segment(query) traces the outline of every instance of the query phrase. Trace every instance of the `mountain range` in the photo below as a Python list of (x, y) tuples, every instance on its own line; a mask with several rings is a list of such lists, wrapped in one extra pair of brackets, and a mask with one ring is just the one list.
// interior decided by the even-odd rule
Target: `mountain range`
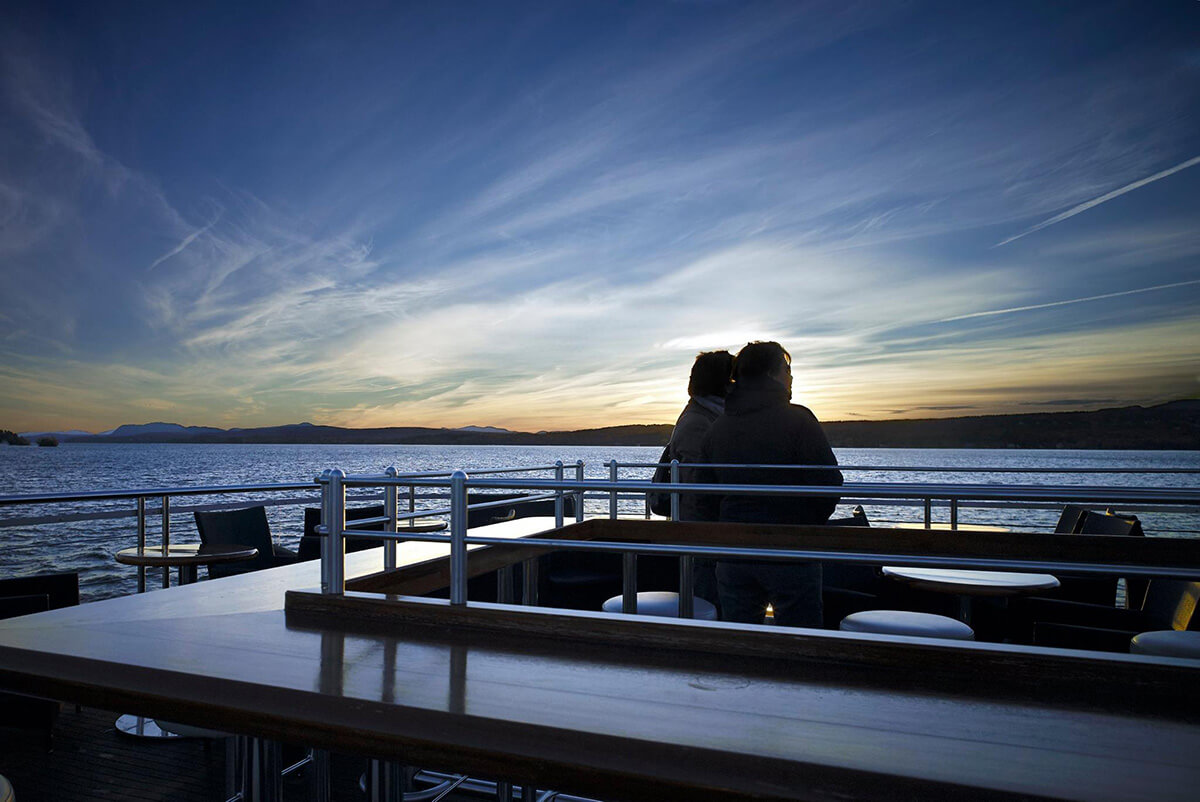
[[(1200, 450), (1200, 400), (1182, 400), (1150, 407), (1132, 406), (1085, 412), (1066, 412), (879, 421), (835, 421), (822, 424), (834, 447), (1009, 448), (1146, 449)], [(227, 429), (156, 422), (144, 424), (127, 424), (97, 435), (79, 431), (21, 433), (28, 438), (49, 434), (64, 442), (91, 443), (167, 442), (186, 443), (505, 445), (559, 445), (662, 446), (669, 440), (672, 424), (630, 425), (568, 431), (522, 432), (487, 426), (470, 426), (456, 429), (412, 427), (356, 429), (302, 423), (268, 427)]]

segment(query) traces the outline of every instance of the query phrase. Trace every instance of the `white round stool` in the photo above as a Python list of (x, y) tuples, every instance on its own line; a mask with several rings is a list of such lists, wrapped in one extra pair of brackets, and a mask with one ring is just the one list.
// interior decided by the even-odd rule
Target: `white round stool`
[[(653, 591), (637, 592), (637, 614), (664, 617), (678, 617), (679, 594), (675, 592)], [(717, 621), (717, 611), (713, 604), (699, 597), (693, 597), (693, 619)], [(605, 601), (602, 608), (605, 613), (622, 613), (622, 595), (617, 595)]]
[(1165, 630), (1142, 633), (1132, 638), (1130, 644), (1130, 653), (1135, 654), (1150, 655), (1175, 658), (1200, 659), (1200, 631), (1186, 631)]
[(2, 775), (0, 775), (0, 802), (14, 802), (15, 796), (13, 788), (9, 781)]
[(847, 615), (839, 624), (840, 631), (961, 640), (974, 640), (974, 633), (970, 626), (959, 620), (945, 616), (917, 612), (894, 610), (870, 610)]

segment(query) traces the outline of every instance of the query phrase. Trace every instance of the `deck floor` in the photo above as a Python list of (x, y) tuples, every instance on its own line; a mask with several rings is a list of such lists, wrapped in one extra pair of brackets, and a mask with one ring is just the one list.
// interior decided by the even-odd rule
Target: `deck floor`
[[(207, 744), (201, 739), (140, 740), (117, 733), (114, 726), (115, 716), (107, 711), (64, 705), (54, 729), (53, 749), (47, 753), (36, 734), (0, 729), (0, 773), (11, 781), (17, 802), (79, 802), (110, 799), (143, 802), (215, 802), (224, 799), (224, 775), (225, 749), (218, 743)], [(367, 764), (365, 757), (334, 755), (331, 763), (333, 800), (365, 800), (359, 782)], [(311, 798), (308, 779), (301, 771), (284, 779), (284, 794), (286, 799), (299, 800)], [(451, 795), (450, 800), (480, 799), (476, 796)], [(301, 752), (285, 749), (285, 761)]]

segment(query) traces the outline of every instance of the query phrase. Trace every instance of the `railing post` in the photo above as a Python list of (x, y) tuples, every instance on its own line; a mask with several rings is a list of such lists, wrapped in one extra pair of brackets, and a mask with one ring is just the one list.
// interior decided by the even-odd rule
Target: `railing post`
[[(555, 528), (562, 528), (564, 524), (564, 494), (560, 485), (555, 491), (554, 507), (555, 521)], [(559, 459), (555, 464), (555, 482), (562, 483), (564, 479), (564, 463)]]
[(958, 530), (958, 499), (953, 497), (950, 501), (950, 526), (951, 530)]
[[(166, 552), (170, 544), (170, 497), (165, 495), (161, 497), (161, 516), (162, 520), (161, 535), (163, 551)], [(169, 588), (170, 584), (170, 569), (164, 566), (162, 578), (162, 588)]]
[[(618, 515), (618, 493), (614, 488), (609, 495), (609, 515), (610, 519), (617, 519)], [(617, 461), (614, 459), (609, 461), (609, 478), (612, 483), (617, 483), (619, 479), (619, 466)]]
[(321, 564), (321, 593), (332, 595), (344, 595), (344, 562), (345, 548), (342, 533), (345, 528), (345, 488), (343, 482), (345, 475), (340, 469), (333, 469), (322, 473), (319, 481), (323, 483), (322, 494), (322, 523), (326, 531), (325, 536), (322, 541)]
[[(585, 491), (582, 489), (576, 491), (576, 501), (575, 516), (576, 522), (583, 522), (585, 517), (584, 509), (585, 497)], [(585, 478), (585, 462), (577, 459), (575, 477), (578, 482), (582, 483)]]
[(927, 530), (931, 528), (932, 518), (932, 499), (928, 497), (924, 499), (924, 526)]
[[(144, 552), (146, 548), (146, 498), (140, 495), (137, 499), (137, 525), (138, 547), (139, 552)], [(138, 566), (137, 570), (138, 592), (143, 594), (146, 590), (146, 570), (145, 566)]]
[[(692, 555), (686, 553), (679, 558), (679, 586), (678, 617), (683, 618), (692, 618), (694, 614), (694, 559)], [(671, 520), (676, 522), (680, 521), (680, 495), (677, 491), (671, 493)], [(679, 484), (680, 472), (678, 459), (673, 459), (671, 463), (670, 478), (672, 484)]]
[[(622, 557), (622, 613), (635, 614), (637, 610), (637, 554), (633, 552), (623, 552)], [(617, 491), (610, 492), (609, 511), (609, 518), (615, 520), (618, 516), (618, 504)], [(618, 462), (614, 459), (609, 462), (609, 480), (614, 484), (618, 481), (619, 469)]]
[[(672, 521), (680, 521), (680, 504), (681, 500), (678, 491), (672, 491), (670, 499), (670, 512)], [(680, 480), (679, 459), (672, 459), (670, 466), (670, 483), (673, 485), (678, 484)]]
[(467, 474), (460, 469), (451, 474), (451, 509), (450, 604), (455, 605), (465, 605), (467, 601), (467, 549), (465, 541), (467, 530), (468, 501), (467, 490)]
[[(397, 534), (398, 494), (398, 487), (392, 483), (384, 486), (384, 500), (385, 514), (389, 519), (386, 528), (388, 534), (393, 535)], [(394, 570), (397, 566), (397, 541), (388, 538), (384, 543), (384, 570)], [(390, 479), (394, 479), (399, 475), (396, 466), (390, 466), (385, 469), (384, 475)]]

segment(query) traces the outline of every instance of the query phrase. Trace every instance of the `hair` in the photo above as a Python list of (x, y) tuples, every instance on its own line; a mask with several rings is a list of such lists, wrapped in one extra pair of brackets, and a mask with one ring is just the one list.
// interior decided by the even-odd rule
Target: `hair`
[(739, 380), (769, 375), (784, 366), (790, 366), (791, 362), (790, 354), (776, 341), (755, 341), (744, 346), (736, 357), (735, 368), (735, 376)]
[(712, 396), (725, 397), (728, 392), (735, 358), (726, 350), (699, 353), (696, 358), (691, 371), (688, 389), (689, 396)]

